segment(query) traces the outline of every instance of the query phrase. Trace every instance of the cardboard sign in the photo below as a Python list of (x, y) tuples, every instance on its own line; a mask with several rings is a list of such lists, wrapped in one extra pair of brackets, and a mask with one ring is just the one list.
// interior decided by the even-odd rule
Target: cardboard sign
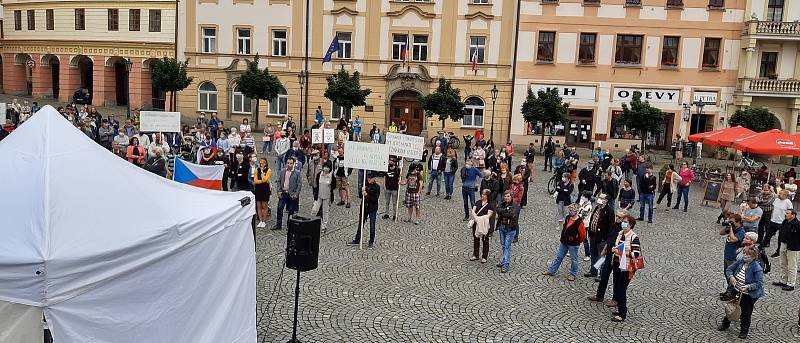
[(402, 157), (421, 160), (425, 143), (424, 137), (395, 133), (386, 133), (386, 145), (389, 150), (389, 154)]
[(327, 144), (331, 144), (335, 143), (335, 130), (333, 129), (324, 129), (324, 136), (323, 143)]
[(181, 112), (176, 112), (146, 111), (140, 111), (140, 132), (181, 132)]
[(323, 129), (312, 129), (311, 137), (312, 139), (312, 144), (318, 144), (323, 143)]
[(389, 150), (387, 145), (381, 144), (358, 142), (350, 141), (346, 141), (344, 147), (344, 152), (345, 158), (344, 163), (347, 168), (360, 169), (385, 172), (388, 171)]

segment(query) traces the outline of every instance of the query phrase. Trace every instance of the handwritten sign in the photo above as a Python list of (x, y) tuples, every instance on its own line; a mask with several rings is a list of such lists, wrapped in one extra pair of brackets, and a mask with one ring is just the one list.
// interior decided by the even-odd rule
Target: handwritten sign
[(323, 143), (323, 129), (312, 129), (312, 133), (311, 136), (312, 140), (312, 144), (318, 144)]
[(328, 144), (336, 143), (335, 142), (335, 130), (333, 129), (324, 129), (324, 136), (323, 143)]
[(408, 158), (418, 159), (422, 159), (422, 154), (424, 149), (425, 141), (424, 137), (395, 133), (386, 133), (386, 146), (388, 146), (389, 154), (392, 155)]
[(344, 146), (345, 158), (344, 162), (346, 167), (351, 168), (385, 172), (388, 171), (389, 149), (387, 145), (381, 144), (367, 143), (350, 141), (346, 141)]
[(181, 112), (146, 111), (140, 111), (140, 131), (145, 132), (181, 132)]

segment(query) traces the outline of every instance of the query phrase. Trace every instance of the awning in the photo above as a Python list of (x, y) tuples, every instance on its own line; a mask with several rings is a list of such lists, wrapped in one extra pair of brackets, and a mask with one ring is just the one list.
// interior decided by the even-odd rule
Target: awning
[(796, 136), (791, 135), (777, 129), (773, 129), (765, 132), (753, 134), (736, 140), (733, 145), (735, 149), (745, 152), (759, 154), (789, 156), (800, 156), (800, 139)]
[(740, 126), (735, 127), (727, 128), (715, 135), (708, 137), (703, 140), (703, 144), (721, 147), (731, 147), (736, 140), (756, 134), (756, 132)]

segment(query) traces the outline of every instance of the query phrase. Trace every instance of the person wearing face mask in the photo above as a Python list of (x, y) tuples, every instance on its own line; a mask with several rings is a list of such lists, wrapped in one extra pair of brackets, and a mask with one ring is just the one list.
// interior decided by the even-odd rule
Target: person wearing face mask
[(590, 261), (591, 257), (591, 251), (589, 241), (588, 232), (589, 228), (588, 226), (590, 222), (593, 207), (590, 198), (592, 193), (588, 192), (581, 192), (577, 202), (578, 206), (578, 213), (581, 217), (584, 224), (587, 225), (587, 236), (583, 243), (584, 251), (585, 256), (583, 260), (586, 261)]
[(374, 245), (376, 234), (376, 219), (379, 206), (380, 188), (376, 181), (376, 174), (373, 172), (368, 172), (366, 177), (368, 182), (361, 188), (364, 204), (364, 216), (357, 228), (355, 238), (351, 241), (349, 245), (359, 244), (361, 241), (361, 237), (362, 225), (364, 225), (368, 218), (370, 226), (369, 234), (368, 249), (372, 249)]
[(272, 230), (282, 230), (283, 212), (285, 208), (288, 212), (289, 217), (293, 214), (298, 211), (298, 202), (301, 189), (300, 173), (295, 168), (295, 159), (290, 157), (286, 162), (286, 167), (278, 173), (276, 187), (279, 200), (277, 207), (276, 226)]
[(594, 169), (594, 162), (588, 162), (586, 166), (578, 172), (578, 191), (582, 193), (586, 191), (593, 192), (595, 185), (595, 177), (596, 173)]
[(198, 164), (203, 165), (212, 165), (215, 157), (215, 153), (212, 149), (212, 148), (207, 147), (203, 149), (202, 148), (202, 153), (200, 163)]
[(215, 156), (212, 161), (213, 165), (223, 166), (224, 170), (222, 180), (222, 191), (229, 191), (229, 176), (231, 172), (231, 165), (228, 156), (225, 152), (220, 149), (219, 148), (216, 152)]
[(250, 186), (249, 176), (250, 168), (250, 163), (249, 159), (246, 159), (244, 153), (239, 151), (235, 154), (236, 164), (234, 181), (236, 186), (236, 190), (243, 191), (253, 191), (249, 188)]
[[(622, 230), (622, 221), (628, 215), (623, 211), (619, 211), (614, 214), (614, 218), (609, 226), (609, 230), (604, 234), (601, 230), (604, 228), (599, 226), (602, 222), (598, 222), (597, 230), (593, 234), (593, 241), (597, 240), (597, 247), (602, 249), (599, 254), (598, 260), (603, 260), (599, 270), (593, 268), (596, 263), (597, 265), (597, 261), (594, 262), (592, 267), (599, 275), (594, 279), (598, 284), (595, 295), (588, 297), (588, 301), (603, 302), (608, 286), (609, 279), (612, 274), (612, 264), (613, 258), (608, 254), (615, 245), (616, 240), (619, 234)], [(606, 307), (616, 307), (618, 304), (614, 297), (605, 302)], [(598, 198), (598, 200), (602, 200), (604, 205), (613, 213), (608, 205), (604, 195), (602, 199)]]
[(500, 235), (500, 241), (502, 248), (502, 259), (499, 265), (502, 274), (508, 272), (511, 258), (511, 249), (512, 243), (516, 236), (519, 227), (518, 223), (520, 210), (518, 204), (514, 202), (512, 191), (506, 191), (503, 197), (503, 202), (496, 207), (498, 223), (497, 229)]
[(574, 186), (570, 179), (570, 173), (564, 172), (561, 179), (556, 188), (555, 197), (559, 228), (564, 222), (566, 215), (567, 211), (567, 207), (572, 203), (571, 195), (574, 190)]
[(383, 219), (389, 219), (391, 213), (392, 220), (395, 220), (397, 215), (396, 211), (396, 206), (392, 206), (392, 200), (397, 204), (397, 197), (399, 186), (399, 180), (400, 172), (397, 167), (397, 162), (391, 158), (388, 166), (388, 170), (384, 175), (385, 203), (385, 214), (383, 215)]
[[(610, 232), (612, 232), (612, 228), (615, 224), (615, 217), (613, 209), (608, 204), (608, 194), (602, 193), (597, 196), (596, 205), (592, 211), (588, 221), (589, 225), (587, 230), (589, 238), (590, 256), (591, 265), (589, 271), (583, 277), (598, 277), (598, 269), (594, 266), (601, 257), (601, 252), (604, 248)], [(608, 274), (605, 276), (607, 281)], [(614, 232), (614, 237), (617, 235)]]
[(641, 179), (639, 187), (640, 208), (638, 220), (643, 220), (646, 205), (648, 209), (648, 223), (652, 223), (653, 213), (653, 204), (654, 196), (657, 185), (657, 179), (653, 174), (652, 167), (647, 167), (644, 174)]
[(116, 142), (121, 150), (127, 150), (127, 147), (129, 143), (130, 137), (126, 135), (126, 130), (119, 130), (117, 135), (115, 136), (113, 141)]
[[(720, 230), (720, 236), (725, 236), (724, 257), (723, 265), (724, 263), (723, 274), (729, 266), (735, 262), (738, 249), (742, 246), (742, 242), (746, 233), (742, 225), (742, 217), (738, 214), (734, 214), (732, 221), (726, 223), (726, 226)], [(735, 295), (735, 291), (732, 285), (729, 284), (725, 292), (720, 293), (720, 300), (724, 301), (728, 301), (733, 299)]]
[(586, 238), (586, 229), (582, 219), (578, 212), (578, 204), (572, 204), (567, 207), (567, 216), (563, 221), (559, 248), (556, 254), (556, 258), (546, 271), (541, 274), (545, 276), (554, 276), (558, 270), (568, 252), (572, 263), (569, 272), (565, 279), (569, 281), (575, 281), (579, 266), (578, 257), (578, 247)]
[(276, 141), (275, 146), (275, 151), (277, 163), (278, 170), (283, 170), (285, 164), (287, 153), (291, 147), (290, 141), (287, 137), (286, 131), (281, 131), (280, 138)]
[(618, 311), (613, 313), (612, 321), (621, 322), (625, 320), (627, 316), (627, 289), (636, 271), (633, 267), (633, 259), (638, 258), (641, 254), (640, 240), (637, 234), (633, 231), (636, 221), (631, 215), (625, 215), (620, 223), (621, 230), (619, 233), (611, 250), (612, 256), (612, 262), (611, 267), (613, 274), (613, 295), (612, 299), (616, 301)]
[(438, 197), (440, 194), (440, 175), (445, 171), (447, 159), (442, 153), (441, 147), (437, 146), (434, 150), (434, 153), (428, 161), (428, 169), (430, 172), (430, 177), (428, 181), (428, 185), (426, 195), (431, 195), (432, 187), (435, 180), (436, 185), (436, 196)]
[(460, 173), (462, 181), (462, 188), (461, 188), (464, 212), (465, 215), (463, 221), (467, 221), (469, 219), (470, 209), (475, 205), (476, 197), (476, 192), (477, 192), (481, 175), (480, 171), (473, 166), (473, 161), (469, 160), (465, 163), (465, 167), (461, 169)]
[(447, 156), (445, 160), (445, 167), (443, 171), (446, 195), (444, 199), (448, 200), (452, 199), (452, 195), (454, 187), (455, 174), (458, 169), (458, 159), (455, 151), (452, 147), (447, 150)]
[(232, 128), (230, 129), (230, 133), (228, 136), (228, 140), (231, 145), (231, 146), (235, 147), (240, 145), (241, 141), (241, 137), (238, 132), (236, 128)]
[(321, 169), (324, 162), (320, 158), (319, 151), (315, 149), (311, 153), (311, 159), (308, 164), (306, 170), (306, 179), (308, 183), (312, 188), (312, 192), (313, 200), (317, 201), (318, 197), (319, 187), (317, 183), (317, 175)]
[[(757, 261), (759, 254), (759, 249), (755, 247), (751, 246), (743, 249), (743, 258), (733, 263), (726, 269), (725, 274), (728, 283), (741, 294), (739, 305), (741, 309), (740, 320), (740, 332), (738, 337), (742, 339), (747, 338), (750, 329), (754, 304), (760, 297), (764, 295), (763, 284), (763, 268)], [(725, 316), (718, 327), (718, 331), (725, 331), (730, 327), (731, 321)]]
[(337, 204), (338, 206), (345, 205), (347, 209), (351, 207), (350, 198), (350, 190), (348, 178), (352, 172), (352, 168), (347, 168), (344, 163), (345, 158), (343, 146), (337, 149), (337, 158), (335, 161), (335, 171), (336, 183), (338, 187), (340, 201)]
[(271, 169), (269, 168), (267, 158), (262, 157), (257, 165), (254, 165), (252, 171), (254, 186), (254, 192), (256, 203), (259, 222), (256, 227), (259, 228), (263, 228), (267, 226), (266, 221), (268, 216), (269, 202), (271, 195), (271, 184), (270, 186)]
[(635, 201), (635, 192), (632, 188), (632, 183), (630, 180), (625, 180), (623, 183), (623, 187), (619, 191), (619, 203), (620, 209), (624, 210), (630, 214), (632, 208)]
[(319, 187), (318, 196), (313, 205), (311, 214), (315, 216), (320, 212), (322, 221), (321, 226), (322, 233), (326, 232), (329, 220), (330, 206), (333, 201), (333, 193), (336, 186), (336, 179), (333, 173), (333, 166), (332, 162), (327, 160), (322, 163), (322, 167), (316, 175), (316, 183)]
[(154, 155), (151, 159), (147, 161), (143, 167), (144, 169), (162, 177), (166, 177), (167, 171), (167, 167), (166, 162), (163, 157), (163, 149), (156, 147), (154, 151)]

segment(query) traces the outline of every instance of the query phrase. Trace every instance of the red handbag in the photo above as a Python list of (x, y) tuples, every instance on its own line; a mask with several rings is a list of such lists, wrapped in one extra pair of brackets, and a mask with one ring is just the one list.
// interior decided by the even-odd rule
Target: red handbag
[(637, 270), (644, 269), (645, 267), (645, 261), (643, 256), (638, 256), (640, 257), (632, 258), (631, 260), (633, 268), (633, 270)]

